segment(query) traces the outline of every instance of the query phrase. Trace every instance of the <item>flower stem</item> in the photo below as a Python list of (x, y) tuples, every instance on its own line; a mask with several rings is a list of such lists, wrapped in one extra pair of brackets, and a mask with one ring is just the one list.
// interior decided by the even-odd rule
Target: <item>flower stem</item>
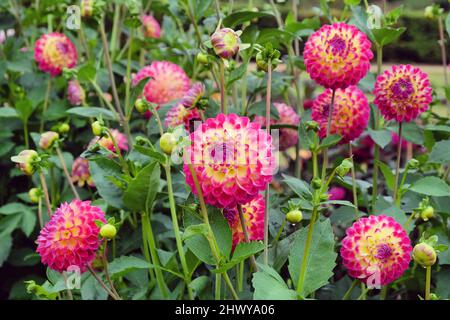
[(132, 112), (133, 109), (130, 103), (130, 98), (131, 76), (131, 65), (132, 43), (134, 33), (132, 28), (130, 31), (130, 35), (129, 40), (130, 44), (128, 49), (127, 60), (127, 64), (125, 82), (126, 80), (125, 87), (125, 107), (126, 121), (128, 122), (130, 119)]
[[(327, 138), (330, 135), (332, 119), (334, 106), (336, 89), (333, 89), (332, 92), (331, 102), (329, 110), (327, 125), (326, 134)], [(324, 148), (323, 152), (324, 152), (323, 160), (322, 175), (322, 180), (324, 180), (326, 176), (326, 172), (328, 165), (328, 148)]]
[(359, 281), (358, 280), (354, 280), (352, 283), (352, 284), (345, 294), (344, 295), (342, 299), (343, 300), (348, 300), (350, 297), (353, 291), (357, 285)]
[(399, 197), (398, 192), (399, 194), (398, 185), (399, 175), (401, 160), (401, 154), (402, 134), (402, 122), (399, 122), (398, 134), (399, 138), (397, 149), (396, 169), (395, 176), (394, 187), (393, 196), (394, 202), (398, 203), (397, 202), (397, 198)]
[(50, 94), (51, 90), (52, 79), (51, 76), (48, 80), (47, 85), (44, 101), (41, 118), (40, 127), (40, 133), (42, 133), (44, 129), (45, 118), (45, 114), (47, 110), (49, 101)]
[(227, 101), (227, 97), (225, 81), (225, 68), (224, 63), (222, 59), (221, 58), (219, 63), (220, 81), (220, 90), (221, 100), (220, 109), (221, 113), (227, 114), (227, 108), (228, 110)]
[(444, 32), (443, 21), (441, 13), (438, 17), (439, 37), (439, 43), (441, 50), (442, 65), (443, 69), (444, 77), (444, 81), (445, 87), (448, 87), (448, 78), (447, 67), (448, 69), (447, 63), (447, 59), (445, 41), (446, 43)]
[(90, 272), (94, 277), (97, 281), (108, 294), (115, 300), (121, 300), (119, 296), (118, 298), (111, 289), (106, 286), (106, 285), (96, 273), (93, 269), (92, 266), (88, 265), (88, 267), (87, 267)]
[(27, 150), (29, 147), (29, 142), (28, 125), (28, 121), (26, 121), (23, 123), (24, 139), (24, 140), (26, 148)]
[(156, 266), (155, 271), (158, 286), (162, 295), (164, 299), (168, 299), (168, 289), (164, 280), (162, 272), (160, 268), (160, 264), (159, 257), (157, 253), (156, 244), (153, 232), (148, 213), (142, 213), (142, 228), (145, 228), (144, 233), (145, 231), (145, 236), (148, 243), (148, 246), (152, 260), (153, 264)]
[(49, 196), (48, 188), (46, 182), (45, 177), (42, 171), (42, 170), (39, 172), (40, 180), (44, 194), (44, 197), (46, 204), (48, 216), (51, 217), (52, 215), (52, 207)]
[[(247, 228), (246, 223), (241, 204), (239, 204), (238, 203), (237, 208), (239, 215), (240, 221), (244, 236), (245, 242), (250, 242), (250, 241)], [(258, 269), (254, 255), (251, 255), (249, 258), (252, 269), (256, 272), (258, 271)]]
[[(270, 204), (269, 184), (267, 184), (266, 189), (264, 195), (265, 199), (264, 222), (264, 251), (263, 255), (264, 259), (264, 264), (268, 266), (268, 257), (269, 235), (269, 224), (270, 212), (269, 208)], [(272, 75), (272, 63), (270, 58), (268, 64), (267, 78), (266, 101), (266, 133), (270, 136), (270, 119), (271, 97)]]
[(107, 241), (105, 241), (105, 245), (104, 250), (102, 255), (102, 259), (105, 275), (106, 278), (111, 288), (113, 293), (120, 299), (118, 300), (122, 300), (119, 295), (115, 288), (112, 280), (109, 274), (108, 267), (109, 266), (107, 257), (107, 253), (108, 245)]
[(350, 141), (349, 144), (349, 157), (351, 158), (352, 164), (351, 172), (352, 178), (352, 185), (353, 197), (353, 201), (355, 209), (355, 217), (357, 221), (359, 217), (358, 200), (357, 192), (356, 179), (355, 167), (354, 163), (352, 145)]
[(430, 300), (431, 284), (431, 266), (427, 266), (426, 269), (426, 287), (425, 296), (425, 300)]
[(131, 175), (130, 174), (127, 162), (126, 162), (121, 153), (121, 151), (118, 145), (116, 140), (113, 135), (109, 129), (107, 129), (107, 133), (109, 137), (113, 143), (116, 155), (117, 155), (121, 164), (123, 169), (127, 175)]
[(215, 300), (221, 300), (221, 275), (220, 273), (216, 273), (215, 278)]
[(57, 146), (56, 151), (58, 157), (64, 173), (71, 189), (75, 197), (76, 197), (79, 201), (80, 197), (73, 183), (71, 178), (66, 164), (62, 153), (60, 148), (58, 147)]
[(38, 217), (40, 228), (41, 230), (43, 227), (43, 223), (42, 206), (42, 197), (39, 197), (38, 204)]

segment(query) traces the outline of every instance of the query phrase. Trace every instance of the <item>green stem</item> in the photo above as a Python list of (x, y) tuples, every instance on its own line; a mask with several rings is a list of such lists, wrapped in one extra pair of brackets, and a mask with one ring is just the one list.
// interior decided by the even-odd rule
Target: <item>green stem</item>
[(273, 239), (272, 245), (273, 247), (276, 246), (283, 231), (286, 224), (287, 219), (284, 219), (280, 227), (274, 240)]
[(189, 299), (193, 300), (194, 298), (192, 290), (190, 286), (191, 279), (189, 271), (187, 264), (182, 242), (180, 234), (180, 229), (178, 224), (178, 220), (176, 210), (171, 174), (170, 165), (166, 165), (164, 166), (166, 174), (168, 191), (169, 199), (169, 203), (172, 221), (178, 251), (183, 271), (186, 284), (188, 291)]
[(27, 150), (29, 147), (29, 140), (28, 127), (28, 123), (26, 120), (23, 124), (24, 139), (26, 148)]
[(106, 131), (109, 137), (113, 143), (116, 155), (118, 156), (119, 160), (124, 171), (127, 175), (131, 175), (130, 174), (127, 162), (125, 160), (122, 155), (121, 150), (118, 145), (116, 140), (113, 135), (109, 129), (106, 130)]
[[(326, 134), (327, 138), (330, 135), (331, 125), (333, 113), (335, 98), (336, 89), (333, 89), (332, 92), (331, 102), (329, 110), (327, 126)], [(327, 167), (328, 167), (328, 147), (323, 149), (323, 153), (324, 152), (323, 160), (322, 175), (322, 180), (325, 180)]]
[(57, 146), (56, 151), (57, 155), (59, 159), (61, 165), (63, 169), (63, 171), (65, 175), (69, 185), (75, 197), (76, 197), (79, 201), (80, 197), (73, 183), (66, 164), (62, 153), (60, 148), (58, 147)]
[[(146, 260), (149, 264), (152, 264), (151, 256), (150, 256), (149, 252), (147, 236), (145, 231), (147, 230), (142, 226), (142, 232), (143, 246), (144, 256)], [(150, 279), (150, 283), (154, 283), (156, 279), (155, 278), (155, 274), (154, 269), (150, 267), (149, 270)]]
[(128, 49), (127, 60), (126, 76), (125, 91), (125, 105), (126, 121), (128, 122), (130, 119), (132, 112), (133, 108), (130, 104), (130, 98), (131, 76), (131, 66), (132, 44), (133, 36), (134, 34), (133, 29), (131, 29), (130, 33), (129, 42), (130, 40), (130, 45)]
[(350, 297), (353, 291), (357, 285), (359, 281), (358, 280), (354, 280), (352, 283), (352, 284), (345, 294), (344, 295), (342, 299), (343, 300), (348, 300)]
[[(264, 264), (268, 266), (268, 258), (269, 236), (269, 224), (270, 212), (269, 208), (270, 204), (269, 184), (267, 184), (266, 189), (264, 195), (265, 199), (264, 222)], [(272, 66), (271, 59), (269, 59), (268, 64), (267, 78), (266, 101), (266, 133), (270, 136), (270, 119), (271, 97), (272, 75)]]
[(216, 301), (221, 300), (221, 275), (220, 273), (216, 273), (215, 278), (215, 299)]
[(353, 153), (352, 146), (351, 142), (349, 142), (349, 155), (352, 162), (351, 174), (352, 178), (352, 185), (353, 197), (353, 201), (355, 209), (355, 217), (357, 221), (359, 217), (358, 199), (357, 192), (356, 179), (355, 166), (353, 157)]
[(151, 257), (154, 265), (156, 266), (155, 271), (158, 286), (164, 299), (168, 299), (168, 289), (164, 280), (164, 279), (160, 265), (159, 257), (157, 253), (156, 244), (153, 232), (148, 213), (142, 213), (142, 227), (145, 228), (146, 237), (147, 239)]
[(221, 100), (220, 109), (221, 113), (227, 114), (227, 108), (228, 110), (227, 101), (227, 97), (225, 81), (225, 68), (224, 63), (222, 59), (221, 58), (219, 63), (220, 81), (220, 88)]
[(431, 266), (427, 266), (426, 269), (426, 285), (425, 296), (425, 300), (430, 300), (431, 284)]
[(109, 273), (108, 269), (109, 265), (107, 257), (107, 253), (108, 243), (109, 242), (105, 241), (104, 246), (105, 244), (102, 256), (102, 260), (104, 269), (105, 276), (110, 286), (113, 293), (121, 300), (120, 296), (115, 288), (114, 284), (109, 274)]
[(52, 215), (52, 206), (50, 200), (48, 189), (44, 174), (43, 175), (42, 169), (39, 173), (40, 180), (42, 188), (44, 193), (44, 197), (47, 209), (48, 217), (50, 218)]
[(121, 6), (118, 4), (116, 4), (115, 7), (113, 21), (113, 25), (111, 37), (110, 46), (111, 56), (114, 57), (117, 46), (116, 43), (117, 43), (117, 39), (119, 35), (118, 33), (119, 27), (120, 16)]
[(385, 300), (387, 296), (388, 290), (388, 285), (386, 285), (382, 287), (380, 294), (380, 300)]
[(115, 300), (121, 300), (119, 296), (118, 298), (111, 289), (106, 286), (106, 285), (96, 273), (90, 265), (87, 266), (87, 267), (90, 272), (94, 277), (97, 281), (108, 294)]
[(360, 295), (357, 299), (358, 300), (365, 300), (367, 292), (368, 292), (368, 288), (363, 284), (362, 293)]
[(399, 175), (401, 160), (401, 154), (402, 134), (402, 122), (399, 122), (399, 126), (398, 133), (399, 138), (398, 142), (397, 151), (396, 168), (394, 185), (393, 198), (395, 203), (397, 203), (398, 193), (398, 185)]
[(91, 84), (94, 88), (97, 93), (98, 97), (105, 102), (106, 105), (109, 109), (115, 116), (118, 122), (119, 121), (120, 123), (120, 117), (118, 113), (116, 111), (114, 107), (106, 98), (103, 91), (102, 90), (97, 83), (93, 80), (90, 80)]
[[(239, 203), (237, 206), (237, 208), (239, 215), (241, 226), (244, 236), (245, 242), (249, 243), (250, 241), (246, 224), (245, 218), (243, 212), (242, 207)], [(258, 269), (254, 255), (252, 255), (248, 258), (250, 259), (250, 264), (253, 270), (257, 273)]]
[(40, 125), (40, 133), (42, 133), (44, 129), (45, 118), (45, 114), (47, 110), (48, 106), (51, 89), (51, 84), (52, 80), (51, 76), (48, 80), (47, 85), (47, 87), (44, 100)]
[(43, 223), (42, 206), (42, 197), (39, 197), (38, 204), (38, 218), (40, 229), (42, 229), (44, 225)]

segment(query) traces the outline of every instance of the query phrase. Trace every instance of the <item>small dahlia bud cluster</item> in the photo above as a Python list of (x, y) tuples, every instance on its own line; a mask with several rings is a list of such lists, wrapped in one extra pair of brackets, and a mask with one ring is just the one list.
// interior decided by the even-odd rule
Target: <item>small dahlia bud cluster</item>
[(268, 43), (265, 47), (259, 46), (261, 45), (256, 45), (255, 47), (258, 52), (256, 56), (256, 62), (258, 69), (266, 72), (268, 71), (269, 63), (271, 64), (273, 70), (274, 69), (278, 66), (278, 64), (282, 62), (280, 59), (281, 54), (279, 50), (274, 49), (270, 43)]
[(18, 164), (18, 168), (26, 175), (30, 176), (34, 174), (38, 168), (40, 163), (41, 159), (38, 153), (34, 150), (23, 150), (16, 156), (11, 157), (11, 161), (12, 161)]

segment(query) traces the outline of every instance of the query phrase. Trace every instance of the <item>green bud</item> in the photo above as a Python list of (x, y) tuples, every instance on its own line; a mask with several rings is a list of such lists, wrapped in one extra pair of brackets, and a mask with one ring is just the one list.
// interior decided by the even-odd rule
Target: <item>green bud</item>
[(326, 193), (324, 193), (320, 195), (320, 201), (327, 201), (329, 199), (329, 195)]
[(101, 122), (100, 121), (96, 121), (91, 124), (92, 131), (95, 136), (102, 136), (103, 134), (103, 126)]
[(431, 206), (427, 206), (420, 214), (421, 218), (425, 221), (429, 221), (428, 220), (434, 217), (434, 208)]
[(408, 168), (414, 169), (418, 168), (420, 163), (419, 162), (419, 161), (413, 158), (414, 159), (409, 160), (407, 164), (410, 167)]
[(286, 215), (286, 219), (291, 223), (299, 223), (303, 218), (302, 212), (299, 210), (290, 210)]
[(64, 134), (69, 132), (70, 130), (70, 125), (66, 123), (62, 123), (58, 126), (57, 130), (60, 134)]
[(208, 55), (202, 52), (199, 52), (196, 57), (197, 62), (199, 62), (199, 63), (207, 65), (209, 63), (208, 60)]
[(319, 130), (319, 124), (315, 121), (310, 120), (312, 121), (307, 121), (305, 125), (306, 125), (306, 129), (309, 130), (316, 132)]
[(101, 227), (100, 232), (101, 237), (108, 239), (113, 239), (116, 235), (117, 234), (117, 230), (115, 226), (111, 224), (105, 224)]
[(268, 62), (264, 58), (262, 52), (258, 52), (256, 56), (256, 62), (258, 69), (259, 70), (267, 72), (268, 70)]
[(437, 257), (437, 253), (433, 247), (426, 243), (423, 242), (418, 244), (414, 247), (412, 255), (413, 255), (413, 259), (419, 264), (424, 267), (428, 267), (434, 265), (436, 261)]
[(322, 180), (319, 178), (314, 178), (312, 181), (312, 185), (313, 189), (317, 190), (321, 188), (323, 183), (322, 184)]
[(38, 203), (40, 198), (41, 198), (42, 194), (41, 190), (38, 188), (33, 188), (29, 190), (28, 194), (31, 201), (31, 202), (36, 203)]
[(135, 107), (136, 109), (139, 113), (144, 114), (147, 110), (148, 112), (148, 107), (146, 102), (142, 99), (140, 98), (135, 101)]
[(175, 136), (171, 133), (166, 132), (161, 136), (160, 143), (161, 150), (165, 153), (169, 155), (171, 155), (173, 150), (175, 147), (177, 142)]
[(353, 165), (352, 161), (351, 161), (348, 159), (344, 159), (340, 165), (336, 168), (336, 173), (341, 177), (342, 177), (348, 174), (348, 172), (352, 169)]

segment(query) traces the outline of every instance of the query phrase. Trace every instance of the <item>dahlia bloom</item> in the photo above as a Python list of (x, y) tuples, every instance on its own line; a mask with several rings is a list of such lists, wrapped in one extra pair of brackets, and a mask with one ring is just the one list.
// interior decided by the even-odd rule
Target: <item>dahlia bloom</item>
[(362, 218), (355, 222), (346, 232), (346, 236), (342, 241), (342, 245), (340, 253), (345, 267), (351, 277), (359, 279), (369, 285), (373, 285), (373, 281), (382, 286), (386, 285), (399, 278), (410, 265), (412, 247), (407, 232), (391, 217), (380, 215), (379, 216), (371, 215), (366, 218)]
[(99, 233), (100, 228), (96, 225), (96, 221), (101, 221), (106, 224), (105, 214), (100, 208), (91, 205), (89, 201), (75, 200), (69, 203), (63, 203), (52, 216), (50, 220), (41, 231), (37, 241), (38, 246), (36, 252), (40, 254), (42, 263), (46, 265), (53, 270), (60, 272), (66, 271), (72, 267), (78, 267), (81, 272), (85, 272), (95, 257), (96, 252), (100, 246)]
[[(108, 131), (110, 131), (116, 142), (118, 147), (121, 151), (128, 151), (128, 142), (126, 136), (116, 129), (111, 129)], [(109, 136), (105, 136), (100, 138), (98, 137), (94, 137), (89, 144), (89, 146), (91, 146), (96, 143), (112, 152), (116, 152), (115, 148), (114, 143), (110, 137)]]
[(67, 93), (68, 99), (70, 103), (72, 106), (81, 105), (85, 100), (85, 92), (78, 81), (76, 80), (71, 80), (68, 82)]
[(201, 99), (205, 92), (205, 86), (201, 83), (196, 82), (198, 83), (193, 84), (192, 86), (187, 93), (181, 100), (181, 102), (184, 106), (189, 107), (195, 107), (195, 106), (200, 99)]
[(386, 120), (395, 120), (399, 122), (408, 122), (418, 117), (420, 113), (428, 109), (429, 105), (432, 101), (432, 89), (427, 74), (423, 72), (418, 68), (408, 65), (396, 65), (378, 76), (375, 85), (374, 92), (375, 96), (374, 103), (379, 109), (381, 113)]
[(190, 109), (186, 108), (183, 104), (179, 103), (171, 108), (167, 113), (165, 120), (165, 126), (168, 128), (173, 128), (178, 126), (184, 124), (186, 130), (190, 132), (191, 123), (196, 120), (199, 121), (201, 120), (201, 116), (198, 109), (194, 108)]
[[(273, 103), (279, 114), (279, 119), (271, 119), (270, 125), (279, 124), (298, 125), (300, 122), (300, 118), (292, 107), (287, 105), (283, 103), (277, 103)], [(279, 132), (279, 150), (282, 151), (286, 150), (291, 147), (296, 145), (298, 141), (298, 135), (297, 130), (289, 128), (282, 128)], [(256, 116), (253, 121), (265, 126), (266, 119), (262, 116)]]
[(86, 159), (79, 157), (78, 157), (74, 162), (72, 166), (72, 173), (71, 178), (73, 183), (77, 183), (77, 184), (80, 188), (85, 186), (83, 185), (87, 184), (90, 188), (95, 186), (89, 171), (89, 161)]
[(370, 68), (370, 60), (374, 57), (371, 48), (371, 44), (366, 35), (355, 27), (344, 23), (335, 23), (331, 25), (325, 25), (311, 35), (305, 45), (304, 54), (304, 60), (307, 71), (312, 79), (324, 87), (334, 89), (341, 88), (345, 88), (351, 85), (355, 85), (366, 75)]
[(185, 163), (183, 169), (186, 176), (186, 181), (195, 195), (197, 192), (187, 162), (191, 163), (194, 169), (203, 193), (206, 203), (223, 208), (232, 208), (239, 204), (246, 204), (257, 196), (260, 191), (264, 190), (272, 179), (275, 167), (275, 160), (271, 136), (261, 129), (260, 124), (252, 122), (246, 117), (240, 117), (235, 114), (220, 114), (215, 118), (208, 119), (195, 130), (189, 137), (191, 145), (186, 148), (184, 154)]
[(141, 23), (142, 21), (144, 35), (145, 37), (159, 39), (161, 36), (161, 29), (160, 25), (156, 19), (153, 16), (149, 15), (143, 15), (141, 18)]
[(54, 32), (52, 33), (43, 35), (36, 41), (35, 45), (34, 58), (37, 63), (40, 70), (44, 72), (50, 73), (51, 76), (56, 76), (60, 74), (64, 68), (72, 68), (76, 65), (78, 57), (76, 47), (68, 37), (60, 33)]
[[(335, 97), (331, 124), (330, 133), (342, 136), (340, 143), (347, 143), (359, 137), (364, 131), (368, 123), (370, 115), (370, 108), (367, 99), (361, 90), (355, 86), (351, 86), (344, 89), (337, 89), (335, 92)], [(328, 89), (316, 98), (312, 110), (312, 119), (318, 123), (320, 127), (319, 134), (322, 139), (326, 136), (329, 112), (332, 96), (332, 90)]]
[(153, 103), (160, 105), (165, 104), (174, 100), (183, 98), (183, 96), (189, 91), (189, 78), (181, 67), (171, 62), (165, 61), (153, 61), (150, 65), (145, 67), (138, 72), (133, 79), (133, 86), (136, 86), (143, 78), (151, 77), (148, 81), (143, 90), (143, 94), (147, 101)]
[(215, 53), (220, 57), (224, 59), (228, 59), (234, 56), (239, 50), (239, 40), (240, 42), (239, 34), (233, 30), (229, 28), (222, 28), (213, 33), (211, 37), (211, 43), (213, 47)]
[[(249, 241), (256, 241), (263, 240), (264, 236), (264, 220), (265, 202), (263, 197), (260, 193), (258, 196), (246, 204), (242, 205), (242, 210), (249, 238)], [(236, 207), (234, 208), (230, 208), (224, 209), (223, 213), (232, 231), (233, 249), (235, 248), (238, 243), (245, 242), (245, 239), (238, 211)]]

